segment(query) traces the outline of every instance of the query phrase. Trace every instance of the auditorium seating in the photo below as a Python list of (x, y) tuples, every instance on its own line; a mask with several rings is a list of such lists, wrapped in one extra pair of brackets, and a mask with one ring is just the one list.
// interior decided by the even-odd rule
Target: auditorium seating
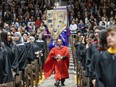
[(37, 59), (31, 63), (32, 65), (33, 77), (33, 78), (35, 82), (34, 84), (35, 86), (36, 87), (38, 86), (39, 79), (40, 75), (39, 77), (39, 71), (38, 60)]
[(22, 75), (22, 71), (19, 71), (19, 75), (15, 75), (15, 87), (23, 87), (23, 82)]
[(84, 70), (81, 62), (79, 61), (77, 61), (76, 73), (77, 81), (77, 87), (87, 87), (87, 84), (89, 80), (87, 79), (89, 78), (84, 75), (86, 74)]
[(5, 84), (0, 85), (0, 87), (15, 87), (14, 81), (10, 81), (12, 82), (9, 82)]
[[(77, 52), (74, 50), (75, 48), (74, 48), (74, 45), (71, 45), (71, 49), (72, 49), (72, 57), (73, 57), (74, 69), (76, 71), (76, 83), (77, 83), (77, 87), (87, 87), (88, 83), (89, 80), (88, 80), (88, 77), (86, 77), (86, 73), (82, 65), (81, 61), (78, 61), (76, 60), (76, 56), (75, 55), (77, 55), (75, 54)], [(73, 43), (74, 44), (74, 43)]]
[(38, 61), (40, 60), (36, 59), (35, 60), (30, 63), (32, 64), (27, 64), (26, 69), (25, 67), (24, 73), (21, 71), (19, 71), (19, 75), (15, 75), (15, 80), (4, 84), (0, 84), (0, 87), (38, 87), (38, 83), (41, 78), (42, 80), (42, 65), (41, 67), (39, 63), (38, 65)]

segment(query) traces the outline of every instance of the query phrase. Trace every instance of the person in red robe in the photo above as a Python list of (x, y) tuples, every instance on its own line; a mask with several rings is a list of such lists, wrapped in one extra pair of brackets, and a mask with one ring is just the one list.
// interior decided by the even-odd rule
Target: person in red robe
[(44, 65), (44, 69), (43, 67), (44, 72), (44, 76), (46, 79), (50, 76), (51, 76), (52, 73), (55, 72), (55, 77), (56, 83), (54, 85), (57, 87), (59, 86), (61, 80), (61, 85), (64, 86), (66, 85), (64, 83), (66, 78), (69, 78), (69, 75), (68, 70), (69, 66), (70, 54), (68, 48), (66, 46), (62, 46), (62, 40), (60, 39), (58, 39), (57, 42), (58, 45), (56, 47), (52, 48), (48, 56)]
[(35, 24), (38, 28), (39, 26), (40, 28), (42, 21), (40, 18), (41, 17), (37, 17), (37, 21), (36, 19)]

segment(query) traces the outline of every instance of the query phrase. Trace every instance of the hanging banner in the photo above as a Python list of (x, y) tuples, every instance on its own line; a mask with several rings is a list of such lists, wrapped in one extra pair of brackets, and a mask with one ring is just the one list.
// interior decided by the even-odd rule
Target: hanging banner
[(58, 37), (62, 31), (66, 28), (67, 24), (67, 12), (66, 8), (57, 8), (54, 10), (47, 10), (47, 25), (50, 32), (51, 32), (52, 38), (54, 38), (54, 39)]

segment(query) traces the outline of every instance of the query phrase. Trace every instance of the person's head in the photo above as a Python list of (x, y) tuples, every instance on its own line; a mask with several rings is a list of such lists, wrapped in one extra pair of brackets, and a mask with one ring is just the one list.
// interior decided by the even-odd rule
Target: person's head
[(42, 40), (42, 35), (40, 33), (38, 36), (39, 41), (40, 40)]
[(37, 34), (40, 34), (41, 32), (39, 28), (37, 30)]
[(107, 31), (105, 30), (100, 30), (99, 32), (99, 36), (98, 40), (100, 47), (104, 48), (107, 47), (106, 34)]
[(90, 33), (88, 37), (88, 43), (94, 42), (93, 41), (94, 37), (95, 37), (93, 33)]
[(99, 34), (99, 29), (100, 28), (96, 27), (94, 33), (95, 37), (98, 38)]
[(4, 29), (5, 29), (9, 27), (10, 26), (6, 23), (4, 23), (4, 27), (3, 25)]
[(106, 18), (102, 17), (102, 21), (105, 21), (105, 19)]
[(31, 36), (35, 37), (36, 33), (37, 32), (31, 32), (30, 35)]
[(110, 21), (113, 21), (113, 17), (110, 17)]
[(40, 20), (40, 17), (38, 15), (37, 19)]
[(94, 22), (97, 22), (97, 20), (98, 19), (94, 18)]
[(80, 34), (79, 39), (79, 41), (82, 41), (84, 37), (82, 34)]
[(9, 43), (12, 39), (11, 34), (10, 32), (7, 32), (7, 40)]
[(83, 21), (82, 20), (78, 21), (81, 23), (79, 24), (83, 24)]
[(109, 29), (107, 29), (106, 37), (108, 46), (114, 48), (116, 48), (116, 25), (112, 25), (112, 27), (111, 25)]
[(57, 41), (58, 46), (61, 46), (62, 45), (62, 41), (63, 40), (59, 39)]
[(34, 43), (35, 39), (33, 36), (30, 36), (29, 38), (29, 42), (32, 43)]
[(44, 25), (44, 21), (42, 21), (41, 24), (42, 27)]
[(20, 32), (16, 32), (15, 31), (14, 36), (15, 41), (22, 41), (22, 36)]
[(11, 37), (11, 33), (6, 31), (3, 31), (1, 34), (1, 39), (3, 43), (4, 41), (4, 44), (7, 44), (12, 41)]
[(27, 41), (28, 37), (28, 33), (26, 31), (23, 35), (24, 42), (25, 41)]
[(20, 21), (18, 20), (20, 19), (16, 18), (16, 22)]
[(74, 24), (74, 21), (72, 21), (72, 24)]

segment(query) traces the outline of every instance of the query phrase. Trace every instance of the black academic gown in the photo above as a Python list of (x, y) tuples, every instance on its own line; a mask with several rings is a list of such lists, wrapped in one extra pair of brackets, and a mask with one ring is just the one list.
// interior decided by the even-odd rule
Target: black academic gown
[(0, 84), (12, 81), (13, 79), (12, 73), (11, 70), (10, 64), (7, 53), (6, 52), (3, 48), (0, 48)]
[(97, 79), (96, 83), (96, 87), (116, 87), (116, 54), (115, 56), (112, 54), (111, 54), (107, 51), (103, 52), (102, 52), (99, 57), (99, 60), (97, 61), (96, 72), (96, 79)]
[[(46, 38), (43, 34), (42, 37), (43, 42), (44, 40), (44, 46), (47, 51), (47, 43)], [(38, 35), (36, 35), (35, 40), (38, 40)]]
[(75, 41), (77, 42), (73, 45), (75, 45), (76, 53), (76, 57), (77, 61), (81, 61), (82, 59), (80, 55), (80, 53), (82, 45), (80, 41)]
[(76, 51), (76, 59), (79, 61), (81, 61), (84, 68), (85, 70), (85, 66), (86, 56), (86, 50), (85, 46), (82, 42), (78, 41), (75, 43)]
[(90, 69), (91, 73), (91, 77), (89, 78), (93, 79), (91, 80), (96, 79), (96, 70), (97, 62), (99, 59), (100, 54), (105, 51), (106, 51), (106, 48), (102, 49), (104, 48), (98, 47), (98, 50), (97, 48), (95, 52), (92, 56), (91, 61), (91, 65)]
[(36, 40), (36, 42), (35, 42), (38, 46), (39, 47), (39, 51), (40, 51), (44, 52), (45, 50), (45, 42), (42, 40)]
[(38, 45), (39, 49), (38, 47), (39, 51), (41, 51), (43, 55), (39, 55), (41, 56), (40, 59), (41, 57), (42, 67), (44, 65), (45, 59), (45, 54), (44, 56), (45, 52), (45, 42), (42, 40), (36, 40), (36, 42), (34, 42)]
[(25, 43), (27, 52), (27, 57), (28, 63), (31, 63), (32, 60), (33, 62), (34, 58), (34, 50), (33, 45), (29, 42), (27, 42)]
[(39, 50), (39, 46), (35, 43), (32, 44), (34, 51), (34, 59), (38, 59), (37, 58), (35, 54), (35, 52), (38, 52)]
[(86, 72), (88, 77), (91, 77), (91, 61), (92, 57), (94, 54), (95, 52), (96, 54), (97, 45), (93, 43), (89, 46), (90, 47), (86, 49)]
[(11, 42), (11, 44), (4, 44), (3, 42), (2, 46), (3, 48), (7, 53), (9, 60), (10, 65), (12, 66), (13, 61), (15, 56), (14, 55), (14, 46)]
[(27, 52), (26, 45), (24, 44), (19, 44), (15, 46), (15, 48), (14, 52), (15, 56), (12, 66), (13, 70), (17, 73), (15, 74), (19, 74), (19, 70), (20, 71), (24, 70), (27, 64)]
[(96, 52), (92, 55), (90, 68), (90, 76), (91, 80), (96, 79), (96, 70), (97, 62), (99, 58), (99, 56), (102, 51), (100, 51), (96, 49)]

